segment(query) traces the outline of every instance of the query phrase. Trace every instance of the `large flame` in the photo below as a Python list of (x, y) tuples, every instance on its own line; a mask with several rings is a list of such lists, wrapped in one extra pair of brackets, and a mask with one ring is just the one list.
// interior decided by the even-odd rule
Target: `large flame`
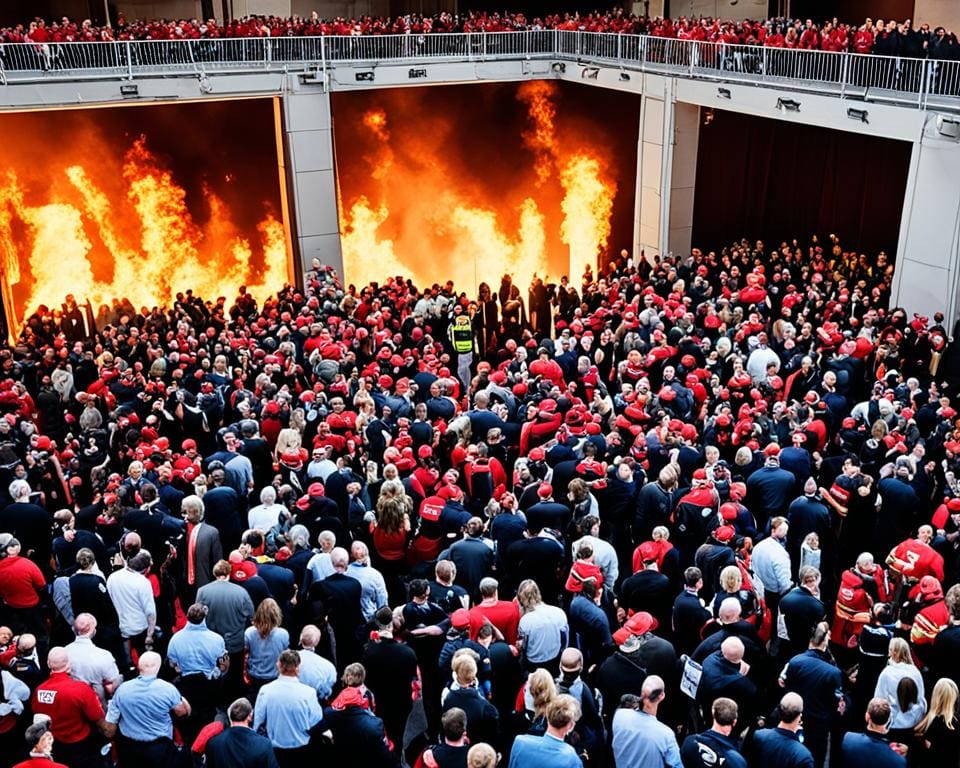
[(261, 302), (290, 279), (284, 226), (269, 209), (255, 228), (257, 242), (243, 236), (222, 199), (205, 185), (201, 193), (207, 210), (206, 224), (198, 223), (188, 205), (187, 194), (170, 169), (150, 151), (146, 137), (140, 135), (122, 154), (117, 168), (92, 163), (49, 165), (49, 198), (36, 203), (34, 189), (15, 170), (8, 170), (0, 182), (0, 260), (24, 318), (43, 304), (57, 309), (69, 293), (82, 303), (89, 300), (94, 310), (116, 298), (128, 298), (136, 308), (171, 305), (177, 292), (191, 289), (202, 298), (232, 297), (241, 283)]
[(416, 134), (405, 138), (390, 130), (391, 117), (381, 105), (364, 112), (357, 127), (370, 149), (363, 154), (371, 184), (360, 185), (364, 192), (340, 203), (340, 224), (345, 270), (350, 281), (360, 284), (398, 274), (412, 277), (420, 286), (452, 280), (462, 290), (472, 291), (482, 281), (496, 287), (502, 274), (509, 273), (520, 288), (535, 275), (555, 279), (566, 273), (576, 282), (587, 266), (596, 267), (598, 257), (607, 246), (617, 186), (608, 170), (609, 160), (606, 148), (592, 144), (584, 133), (558, 136), (557, 84), (545, 81), (532, 81), (517, 88), (516, 98), (525, 107), (527, 124), (520, 137), (533, 158), (529, 168), (517, 168), (510, 186), (495, 196), (485, 193), (444, 150), (444, 140), (456, 131), (452, 117), (430, 114), (419, 122)]

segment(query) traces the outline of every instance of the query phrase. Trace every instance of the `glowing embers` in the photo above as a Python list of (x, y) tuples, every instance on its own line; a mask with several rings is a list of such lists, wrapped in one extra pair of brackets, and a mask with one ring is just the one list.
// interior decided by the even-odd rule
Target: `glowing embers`
[[(618, 185), (612, 166), (615, 152), (581, 115), (565, 118), (558, 106), (560, 88), (553, 82), (535, 81), (518, 86), (471, 86), (475, 104), (463, 96), (447, 105), (439, 101), (436, 89), (412, 89), (366, 96), (365, 109), (353, 113), (335, 103), (335, 120), (347, 114), (348, 127), (341, 122), (336, 136), (339, 186), (341, 191), (340, 222), (345, 272), (349, 281), (360, 284), (397, 275), (412, 277), (421, 286), (452, 279), (460, 289), (472, 292), (480, 281), (496, 286), (505, 272), (514, 276), (514, 283), (524, 287), (534, 274), (554, 279), (569, 273), (574, 284), (607, 248)], [(510, 88), (510, 106), (494, 88)], [(477, 116), (484, 107), (490, 111), (485, 125)]]
[[(232, 298), (243, 283), (259, 301), (280, 289), (290, 278), (285, 230), (275, 204), (279, 179), (275, 163), (260, 189), (250, 189), (253, 200), (238, 206), (236, 201), (246, 196), (246, 190), (230, 189), (234, 181), (229, 167), (217, 167), (209, 152), (187, 150), (188, 164), (181, 157), (157, 156), (145, 134), (126, 134), (118, 147), (115, 132), (102, 128), (133, 116), (115, 117), (110, 110), (97, 110), (81, 119), (66, 113), (16, 115), (11, 117), (39, 121), (4, 125), (9, 137), (4, 171), (0, 173), (0, 260), (14, 299), (16, 319), (24, 318), (42, 305), (58, 309), (68, 293), (80, 302), (91, 301), (93, 311), (117, 298), (127, 298), (136, 308), (173, 304), (176, 293), (190, 289), (205, 299)], [(71, 152), (50, 146), (45, 154), (28, 154), (42, 139), (30, 137), (28, 127), (44, 120), (63, 120), (65, 139)], [(184, 126), (184, 147), (190, 142), (189, 126)], [(26, 152), (17, 152), (16, 144), (21, 138)]]

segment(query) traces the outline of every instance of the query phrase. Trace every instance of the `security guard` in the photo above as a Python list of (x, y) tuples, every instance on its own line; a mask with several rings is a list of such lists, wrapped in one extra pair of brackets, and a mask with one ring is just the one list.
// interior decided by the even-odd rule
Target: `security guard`
[(474, 340), (473, 324), (469, 315), (463, 312), (461, 305), (456, 305), (453, 319), (449, 329), (449, 335), (458, 359), (458, 375), (465, 388), (469, 387), (471, 378), (471, 369), (473, 360)]

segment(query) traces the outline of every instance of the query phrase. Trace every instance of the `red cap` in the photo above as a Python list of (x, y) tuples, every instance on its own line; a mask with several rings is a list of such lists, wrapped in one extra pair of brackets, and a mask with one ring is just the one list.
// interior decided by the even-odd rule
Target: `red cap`
[(424, 444), (426, 445), (421, 445), (418, 449), (417, 454), (420, 459), (425, 459), (431, 457), (433, 454), (432, 446)]
[(720, 505), (720, 514), (722, 519), (726, 522), (730, 522), (736, 520), (738, 513), (738, 508), (736, 504), (729, 502)]
[(779, 456), (781, 450), (780, 446), (776, 443), (770, 443), (764, 448), (763, 452), (764, 456), (768, 457), (772, 457)]
[(946, 506), (948, 510), (952, 513), (960, 513), (960, 498), (956, 497), (950, 499), (946, 501)]
[(196, 450), (197, 444), (195, 440), (191, 439), (187, 439), (182, 442), (181, 447), (183, 451)]
[(717, 528), (714, 532), (714, 537), (717, 541), (725, 543), (731, 541), (734, 537), (736, 532), (733, 526), (725, 525)]
[(42, 451), (50, 451), (52, 446), (51, 439), (47, 436), (41, 435), (37, 438), (36, 449)]
[(307, 490), (307, 495), (310, 497), (320, 497), (324, 495), (324, 487), (322, 483), (318, 482), (313, 482), (315, 483), (310, 484)]
[(452, 627), (461, 630), (468, 628), (470, 624), (470, 613), (465, 609), (461, 608), (453, 612), (450, 617)]
[(708, 478), (706, 470), (704, 468), (700, 468), (693, 472), (692, 479), (696, 481), (706, 481)]
[(528, 454), (529, 461), (543, 461), (545, 458), (545, 452), (543, 448), (538, 446), (530, 450)]
[(537, 493), (540, 498), (547, 498), (552, 496), (553, 492), (552, 486), (548, 483), (542, 483), (538, 489)]

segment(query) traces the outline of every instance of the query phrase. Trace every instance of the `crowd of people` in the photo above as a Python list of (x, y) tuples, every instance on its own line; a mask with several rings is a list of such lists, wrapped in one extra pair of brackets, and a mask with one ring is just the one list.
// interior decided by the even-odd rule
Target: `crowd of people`
[(99, 27), (86, 20), (79, 23), (68, 18), (49, 22), (38, 18), (26, 24), (0, 29), (0, 43), (23, 43), (44, 44), (122, 40), (186, 40), (330, 35), (337, 36), (463, 32), (498, 32), (528, 30), (557, 30), (635, 34), (684, 40), (855, 53), (944, 60), (960, 60), (960, 49), (955, 31), (924, 23), (914, 27), (910, 19), (899, 21), (868, 18), (860, 24), (833, 19), (815, 23), (812, 19), (773, 18), (765, 20), (733, 21), (709, 17), (647, 18), (617, 10), (600, 13), (566, 13), (528, 19), (524, 14), (476, 12), (429, 15), (408, 14), (391, 18), (373, 17), (322, 19), (315, 13), (309, 17), (250, 16), (226, 21), (188, 19), (128, 20), (120, 15), (115, 25)]
[(361, 765), (471, 766), (791, 767), (955, 765), (960, 748), (960, 531), (958, 354), (940, 314), (927, 318), (889, 307), (893, 260), (849, 251), (834, 236), (805, 243), (736, 242), (720, 250), (635, 261), (624, 251), (581, 279), (516, 286), (509, 275), (472, 299), (449, 283), (420, 288), (398, 277), (366, 286), (345, 285), (321, 263), (261, 305), (242, 289), (233, 303), (182, 293), (171, 308), (136, 308), (119, 299), (95, 320), (73, 298), (28, 317), (19, 343), (0, 351), (0, 754), (30, 768), (126, 768), (302, 766), (317, 758)]

